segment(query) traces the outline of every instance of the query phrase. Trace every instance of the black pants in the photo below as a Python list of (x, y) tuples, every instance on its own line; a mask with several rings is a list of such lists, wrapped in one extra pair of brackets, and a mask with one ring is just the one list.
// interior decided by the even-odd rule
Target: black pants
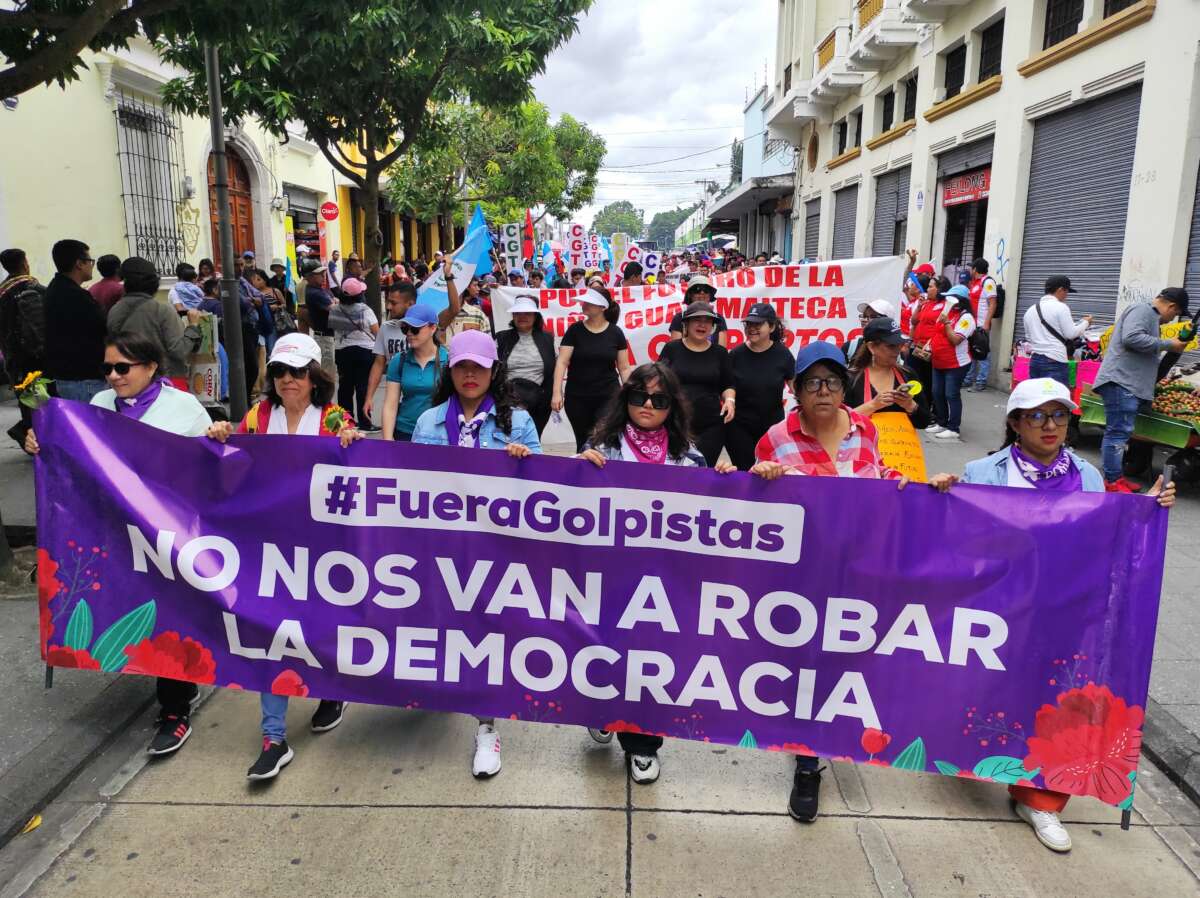
[(198, 693), (198, 686), (194, 683), (159, 677), (156, 681), (156, 689), (157, 697), (161, 707), (161, 716), (171, 716), (186, 717), (190, 715), (190, 704), (192, 700)]
[(736, 416), (724, 429), (725, 446), (732, 462), (740, 471), (747, 471), (756, 463), (755, 447), (771, 425), (764, 425), (752, 420), (740, 419)]
[(338, 375), (338, 403), (349, 412), (359, 426), (370, 423), (362, 412), (365, 402), (370, 372), (374, 362), (373, 350), (359, 346), (349, 346), (335, 351), (335, 358)]
[(664, 740), (661, 736), (642, 733), (617, 732), (617, 737), (622, 749), (628, 753), (640, 755), (656, 755)]
[(933, 370), (931, 360), (924, 360), (911, 353), (908, 359), (908, 365), (921, 384), (925, 396), (929, 397), (932, 406), (933, 386)]
[(582, 451), (583, 446), (589, 439), (600, 415), (611, 400), (613, 394), (598, 396), (580, 396), (567, 392), (564, 398), (564, 408), (575, 436), (577, 452)]
[(695, 445), (704, 457), (708, 466), (711, 467), (715, 465), (720, 456), (725, 444), (725, 426), (719, 418), (715, 423), (706, 423), (702, 426), (695, 426), (693, 436)]
[(550, 391), (548, 387), (523, 378), (518, 378), (511, 381), (512, 390), (518, 405), (526, 410), (534, 421), (539, 437), (549, 421), (551, 412), (550, 405)]
[(255, 384), (258, 379), (258, 336), (257, 329), (247, 322), (243, 322), (242, 330), (243, 350), (243, 361), (245, 368), (245, 378), (247, 401), (248, 407), (253, 406), (257, 398), (254, 389)]

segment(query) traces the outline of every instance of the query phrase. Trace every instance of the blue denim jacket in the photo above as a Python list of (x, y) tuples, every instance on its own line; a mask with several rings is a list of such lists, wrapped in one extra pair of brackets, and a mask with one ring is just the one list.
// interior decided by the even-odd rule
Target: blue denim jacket
[[(490, 412), (480, 431), (479, 448), (505, 450), (510, 443), (524, 444), (534, 453), (541, 454), (542, 450), (536, 426), (527, 411), (515, 408), (512, 412), (511, 434), (506, 434), (497, 428), (494, 410)], [(418, 418), (412, 436), (412, 443), (432, 445), (450, 445), (446, 428), (447, 402), (427, 410)]]
[[(974, 484), (1001, 486), (1008, 486), (1008, 471), (1007, 466), (1011, 458), (1010, 449), (1007, 447), (989, 456), (971, 462), (966, 465), (962, 482)], [(1104, 492), (1105, 488), (1102, 476), (1094, 466), (1068, 449), (1067, 452), (1080, 471), (1082, 479), (1082, 490), (1088, 492)]]

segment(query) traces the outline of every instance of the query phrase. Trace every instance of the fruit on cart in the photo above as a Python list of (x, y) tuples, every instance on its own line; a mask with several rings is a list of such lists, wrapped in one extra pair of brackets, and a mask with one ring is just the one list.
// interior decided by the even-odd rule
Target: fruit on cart
[(1195, 425), (1200, 425), (1200, 393), (1194, 385), (1185, 380), (1161, 380), (1156, 386), (1152, 409), (1157, 413), (1186, 420)]

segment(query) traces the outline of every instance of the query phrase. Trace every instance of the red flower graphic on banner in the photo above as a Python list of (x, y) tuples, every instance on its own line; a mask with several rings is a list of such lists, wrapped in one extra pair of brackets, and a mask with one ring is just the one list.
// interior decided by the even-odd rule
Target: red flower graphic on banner
[(306, 697), (310, 691), (299, 674), (290, 669), (279, 674), (273, 681), (271, 685), (272, 694), (299, 697)]
[(42, 605), (39, 609), (39, 623), (41, 652), (43, 659), (45, 659), (50, 638), (53, 634), (54, 628), (51, 611), (47, 605)]
[(73, 649), (62, 646), (51, 646), (47, 649), (45, 661), (49, 665), (58, 667), (95, 670), (100, 670), (100, 662), (93, 658), (86, 649)]
[(1028, 754), (1023, 764), (1029, 771), (1041, 767), (1043, 780), (1047, 788), (1078, 794), (1090, 795), (1110, 804), (1117, 805), (1131, 794), (1132, 786), (1128, 775), (1136, 770), (1142, 739), (1143, 709), (1113, 695), (1108, 687), (1089, 683), (1082, 688), (1072, 689), (1057, 696), (1058, 706), (1042, 705), (1035, 718), (1035, 735), (1027, 740)]
[(877, 729), (871, 728), (865, 729), (860, 741), (863, 748), (868, 754), (873, 756), (882, 752), (891, 741), (891, 736)]
[(606, 724), (603, 729), (610, 732), (645, 733), (650, 733), (636, 724), (622, 720), (618, 720)]
[(181, 639), (177, 632), (167, 631), (151, 639), (145, 639), (135, 645), (127, 646), (123, 651), (130, 660), (123, 668), (123, 672), (158, 676), (200, 683), (214, 683), (216, 666), (211, 651), (189, 637)]
[(63, 589), (64, 585), (56, 576), (59, 568), (58, 563), (53, 560), (45, 549), (39, 548), (37, 552), (37, 577), (39, 601), (43, 607), (47, 607), (52, 599)]
[(771, 751), (780, 751), (796, 755), (803, 755), (816, 757), (816, 753), (806, 745), (801, 743), (786, 742), (782, 745), (771, 745), (767, 746), (766, 750)]

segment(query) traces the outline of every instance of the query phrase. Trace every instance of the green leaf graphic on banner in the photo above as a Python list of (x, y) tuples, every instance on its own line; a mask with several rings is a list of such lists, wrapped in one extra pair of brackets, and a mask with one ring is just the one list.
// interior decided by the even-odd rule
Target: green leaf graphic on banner
[(914, 771), (924, 771), (926, 767), (926, 752), (922, 737), (916, 737), (891, 763), (892, 768)]
[(1040, 768), (1036, 768), (1032, 771), (1025, 770), (1023, 760), (1009, 756), (991, 756), (978, 762), (973, 771), (974, 775), (1012, 785), (1022, 780), (1030, 780), (1039, 773)]
[(128, 659), (124, 652), (125, 647), (137, 644), (151, 635), (156, 617), (156, 602), (152, 600), (127, 613), (115, 622), (98, 637), (91, 653), (105, 672), (117, 672), (124, 666)]
[(81, 599), (73, 611), (67, 625), (64, 635), (64, 645), (74, 650), (80, 650), (87, 649), (91, 642), (93, 631), (93, 618), (89, 607), (86, 601)]
[(744, 748), (757, 748), (758, 746), (757, 741), (750, 730), (746, 730), (738, 745)]
[(1134, 788), (1136, 784), (1137, 771), (1135, 770), (1127, 774), (1131, 784), (1131, 792), (1129, 796), (1116, 807), (1120, 810), (1131, 810), (1133, 806), (1134, 792)]
[(939, 760), (935, 760), (934, 765), (941, 774), (948, 776), (955, 776), (960, 772), (960, 768), (950, 763)]

